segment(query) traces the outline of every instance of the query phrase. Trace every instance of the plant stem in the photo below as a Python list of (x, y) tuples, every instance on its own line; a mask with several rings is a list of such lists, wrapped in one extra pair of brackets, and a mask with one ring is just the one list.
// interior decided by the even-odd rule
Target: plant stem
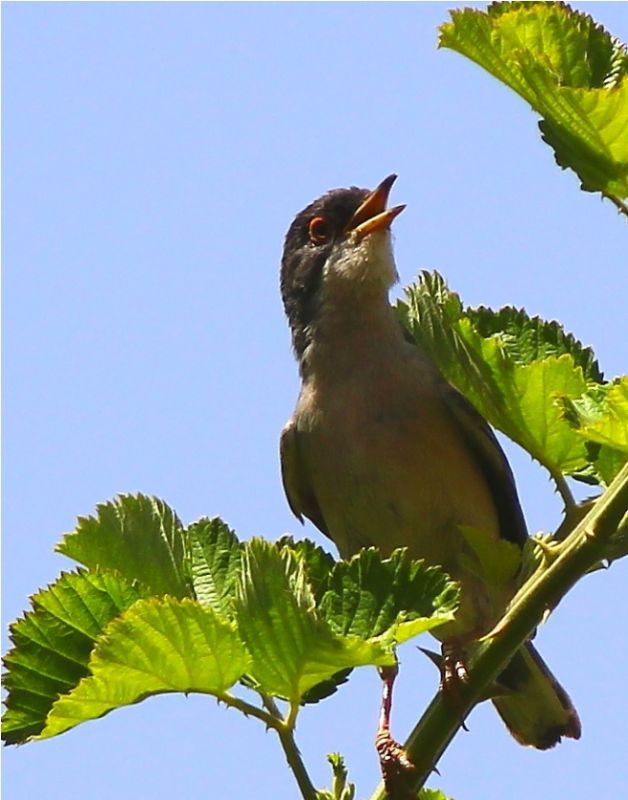
[(248, 716), (252, 716), (264, 722), (267, 727), (274, 729), (278, 736), (289, 766), (294, 775), (304, 800), (317, 800), (318, 793), (310, 779), (294, 738), (294, 723), (299, 707), (292, 707), (286, 720), (272, 698), (260, 692), (261, 699), (266, 710), (257, 707), (242, 699), (228, 693), (216, 695), (218, 699), (230, 707), (235, 708)]
[(293, 720), (291, 725), (287, 724), (273, 699), (269, 696), (260, 693), (264, 705), (269, 713), (277, 723), (272, 726), (277, 733), (288, 764), (294, 776), (304, 800), (317, 800), (318, 793), (310, 779), (294, 737), (294, 718), (296, 714), (292, 708), (288, 718)]
[[(460, 704), (455, 708), (438, 693), (411, 734), (405, 746), (410, 759), (416, 767), (416, 776), (412, 788), (417, 790), (424, 785), (442, 754), (460, 727), (462, 720), (480, 699), (513, 655), (540, 622), (546, 609), (554, 607), (560, 598), (595, 564), (603, 558), (605, 544), (618, 527), (628, 508), (628, 463), (608, 488), (560, 546), (556, 559), (549, 564), (542, 565), (521, 588), (498, 624), (480, 643), (471, 661), (468, 685), (461, 690)], [(380, 784), (370, 800), (383, 800), (387, 797), (384, 787)]]
[(255, 717), (265, 723), (267, 727), (277, 730), (282, 723), (281, 717), (277, 718), (271, 714), (249, 703), (242, 699), (228, 693), (215, 695), (219, 701), (230, 707), (235, 708), (247, 716)]

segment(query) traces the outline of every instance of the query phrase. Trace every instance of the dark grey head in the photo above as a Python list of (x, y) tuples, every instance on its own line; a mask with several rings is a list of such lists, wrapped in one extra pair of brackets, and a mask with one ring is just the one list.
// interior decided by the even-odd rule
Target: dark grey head
[(397, 278), (391, 251), (389, 228), (393, 219), (403, 210), (404, 206), (385, 209), (389, 193), (396, 176), (391, 174), (373, 191), (355, 187), (332, 190), (309, 205), (296, 216), (286, 235), (281, 268), (281, 292), (285, 310), (292, 330), (293, 342), (297, 357), (301, 358), (311, 338), (312, 328), (322, 308), (331, 295), (343, 294), (359, 302), (359, 286), (376, 284), (384, 285), (387, 290)]

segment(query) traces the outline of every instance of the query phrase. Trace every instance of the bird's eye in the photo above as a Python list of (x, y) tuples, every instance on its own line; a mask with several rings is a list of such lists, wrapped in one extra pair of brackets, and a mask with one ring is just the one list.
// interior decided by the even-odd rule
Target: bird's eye
[(331, 229), (329, 223), (324, 217), (319, 216), (314, 218), (310, 221), (308, 229), (310, 241), (316, 244), (324, 244), (330, 239), (331, 233)]

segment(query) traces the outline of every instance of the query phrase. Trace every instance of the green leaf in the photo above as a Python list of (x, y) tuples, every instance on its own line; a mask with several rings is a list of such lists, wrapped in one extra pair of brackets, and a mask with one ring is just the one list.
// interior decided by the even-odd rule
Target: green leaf
[(424, 788), (419, 791), (418, 800), (453, 800), (447, 796), (439, 790), (427, 788)]
[(169, 594), (180, 598), (192, 594), (188, 577), (189, 561), (182, 525), (173, 510), (160, 499), (139, 495), (120, 495), (116, 500), (98, 505), (96, 517), (80, 517), (75, 531), (66, 535), (57, 550), (91, 569), (101, 568), (115, 570), (131, 581), (139, 581), (155, 595)]
[[(297, 542), (285, 536), (277, 545), (287, 548), (304, 562), (308, 585), (313, 589), (313, 596), (319, 613), (335, 634), (357, 637), (364, 640), (377, 640), (391, 647), (421, 633), (451, 620), (457, 603), (457, 591), (444, 573), (437, 569), (425, 567), (421, 562), (411, 561), (402, 550), (384, 560), (377, 549), (364, 550), (349, 561), (335, 561), (327, 552), (307, 540)], [(314, 703), (330, 695), (348, 679), (349, 669), (340, 671), (303, 694), (301, 703)]]
[(571, 405), (574, 412), (574, 416), (571, 421), (583, 436), (589, 440), (628, 454), (628, 376), (624, 376), (602, 387), (596, 387), (596, 391), (589, 392), (583, 397), (573, 401)]
[(369, 640), (379, 640), (393, 646), (452, 620), (458, 604), (458, 591), (455, 585), (440, 568), (424, 566), (423, 562), (410, 559), (404, 549), (394, 551), (390, 558), (384, 560), (376, 548), (363, 549), (350, 560), (337, 562), (331, 574), (327, 589), (320, 603), (321, 614), (335, 633), (354, 636)]
[(623, 451), (614, 449), (609, 447), (602, 446), (599, 449), (595, 462), (596, 473), (599, 477), (601, 482), (607, 487), (620, 471), (627, 459), (626, 455)]
[(242, 547), (234, 532), (219, 518), (210, 519), (204, 518), (188, 526), (187, 530), (191, 551), (191, 564), (192, 580), (197, 600), (203, 605), (211, 607), (229, 617), (233, 617), (233, 602), (241, 569)]
[[(281, 549), (287, 548), (297, 559), (303, 562), (307, 577), (307, 581), (313, 593), (317, 606), (326, 589), (329, 576), (335, 563), (333, 556), (310, 540), (306, 539), (296, 540), (291, 536), (285, 535), (277, 541), (276, 546)], [(303, 693), (301, 700), (302, 705), (317, 703), (335, 693), (339, 687), (347, 682), (353, 668), (346, 668), (334, 673), (329, 679), (322, 681)]]
[(307, 576), (307, 581), (312, 590), (317, 604), (326, 590), (328, 580), (336, 562), (332, 555), (310, 540), (306, 539), (296, 540), (291, 536), (285, 535), (277, 541), (276, 546), (281, 549), (286, 548), (292, 552), (298, 560), (303, 562)]
[(587, 388), (580, 368), (576, 367), (570, 355), (552, 357), (524, 366), (515, 367), (511, 382), (504, 382), (506, 404), (515, 412), (518, 431), (522, 434), (522, 444), (529, 452), (549, 469), (552, 474), (562, 473), (574, 474), (588, 463), (587, 451), (582, 442), (573, 437), (566, 424), (557, 401), (559, 396), (574, 398), (580, 396)]
[(332, 753), (327, 755), (327, 760), (331, 766), (333, 782), (331, 791), (322, 790), (318, 792), (317, 800), (354, 800), (355, 794), (355, 784), (348, 782), (348, 772), (343, 757), (338, 753)]
[(265, 693), (285, 698), (292, 703), (298, 703), (306, 692), (322, 682), (329, 680), (340, 670), (367, 664), (382, 665), (395, 663), (391, 648), (375, 642), (366, 642), (354, 636), (336, 636), (317, 611), (313, 592), (308, 582), (305, 562), (285, 547), (281, 549), (260, 539), (252, 539), (245, 547), (242, 579), (236, 607), (239, 629), (253, 660), (249, 673)]
[(2, 738), (8, 743), (20, 743), (41, 732), (51, 708), (58, 697), (68, 693), (89, 673), (88, 662), (96, 641), (108, 623), (139, 599), (141, 593), (120, 576), (109, 573), (89, 573), (81, 570), (75, 573), (62, 574), (57, 581), (31, 599), (32, 609), (9, 627), (13, 647), (3, 660), (7, 669), (3, 682), (8, 691), (6, 702), (7, 710), (3, 717)]
[[(546, 321), (537, 316), (531, 317), (522, 309), (506, 306), (496, 311), (483, 306), (476, 308), (465, 308), (464, 315), (482, 338), (497, 336), (507, 356), (513, 363), (525, 365), (552, 356), (558, 357), (567, 354), (571, 356), (576, 366), (580, 367), (586, 380), (597, 383), (602, 383), (604, 378), (591, 348), (583, 346), (572, 334), (565, 331), (561, 324), (556, 321)], [(448, 291), (447, 286), (440, 286), (440, 292)], [(461, 304), (458, 312), (462, 312)]]
[(450, 48), (466, 56), (519, 94), (543, 117), (540, 126), (544, 139), (554, 150), (557, 164), (576, 171), (585, 190), (599, 191), (620, 201), (628, 196), (628, 82), (628, 53), (624, 45), (608, 33), (589, 16), (572, 10), (566, 3), (494, 3), (486, 12), (472, 9), (451, 12), (452, 21), (440, 27), (439, 46)]
[(609, 484), (628, 459), (628, 376), (624, 376), (609, 384), (592, 387), (579, 398), (562, 398), (562, 411), (566, 420), (584, 440), (598, 446), (590, 449), (591, 457), (598, 473), (605, 484)]
[(531, 318), (522, 310), (507, 308), (494, 312), (487, 309), (464, 309), (457, 294), (450, 291), (440, 274), (423, 272), (419, 283), (406, 289), (406, 302), (399, 302), (397, 308), (400, 317), (421, 349), (435, 361), (447, 380), (460, 390), (489, 422), (523, 447), (556, 477), (561, 473), (578, 475), (592, 462), (585, 440), (578, 436), (564, 416), (564, 399), (577, 399), (602, 377), (592, 352), (554, 322), (544, 322), (537, 317)]
[(90, 676), (83, 679), (74, 690), (55, 703), (40, 738), (57, 735), (80, 723), (100, 717), (114, 709), (140, 701), (151, 695), (168, 692), (202, 692), (220, 696), (236, 682), (248, 667), (248, 656), (233, 624), (215, 612), (190, 599), (177, 600), (168, 596), (160, 599), (152, 597), (138, 602), (111, 623), (100, 638), (89, 662)]
[(348, 667), (348, 668), (340, 670), (332, 674), (330, 678), (321, 681), (306, 691), (301, 695), (300, 702), (301, 705), (309, 705), (316, 704), (334, 694), (343, 684), (347, 683), (354, 667)]

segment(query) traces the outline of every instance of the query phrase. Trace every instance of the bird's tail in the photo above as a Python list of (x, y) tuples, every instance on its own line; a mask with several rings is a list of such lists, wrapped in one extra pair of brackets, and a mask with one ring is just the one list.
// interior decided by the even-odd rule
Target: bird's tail
[(508, 693), (493, 700), (495, 707), (514, 738), (522, 744), (542, 749), (552, 748), (563, 736), (576, 739), (580, 739), (581, 729), (579, 717), (567, 693), (553, 675), (533, 645), (529, 642), (519, 650), (499, 677), (498, 684), (506, 688)]

